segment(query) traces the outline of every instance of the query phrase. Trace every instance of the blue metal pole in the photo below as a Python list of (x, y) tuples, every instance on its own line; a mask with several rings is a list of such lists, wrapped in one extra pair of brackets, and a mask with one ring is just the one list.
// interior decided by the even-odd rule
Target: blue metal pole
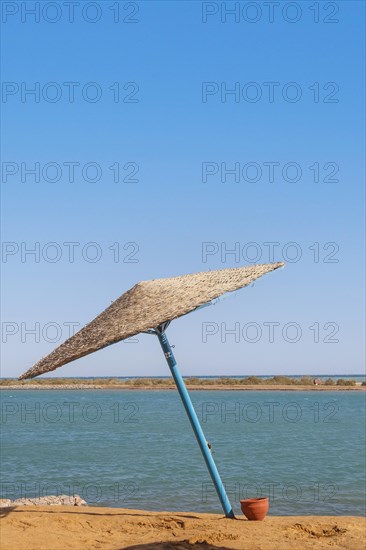
[(176, 361), (170, 345), (164, 330), (160, 331), (156, 330), (157, 335), (174, 380), (183, 403), (191, 424), (211, 477), (225, 513), (226, 517), (231, 518), (235, 517), (230, 503), (211, 453), (188, 392), (182, 377), (178, 369)]

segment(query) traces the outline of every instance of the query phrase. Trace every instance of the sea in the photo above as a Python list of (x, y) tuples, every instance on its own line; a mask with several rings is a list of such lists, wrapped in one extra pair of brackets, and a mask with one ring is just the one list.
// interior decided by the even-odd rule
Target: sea
[[(0, 392), (1, 404), (1, 485), (0, 498), (31, 498), (48, 495), (79, 495), (90, 505), (163, 511), (221, 512), (221, 507), (178, 394), (175, 390), (22, 390), (4, 389)], [(235, 513), (240, 514), (240, 499), (269, 496), (271, 515), (365, 515), (365, 393), (360, 391), (213, 391), (197, 390), (191, 392), (191, 397)]]

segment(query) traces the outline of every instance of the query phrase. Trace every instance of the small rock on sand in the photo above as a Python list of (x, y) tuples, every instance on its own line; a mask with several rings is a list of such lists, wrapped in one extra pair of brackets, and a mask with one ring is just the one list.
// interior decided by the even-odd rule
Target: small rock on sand
[(38, 505), (36, 506), (55, 505), (83, 506), (87, 505), (86, 501), (82, 499), (79, 495), (72, 496), (64, 495), (54, 496), (56, 495), (47, 496), (35, 498), (22, 498), (12, 501), (9, 499), (0, 499), (0, 507), (21, 506), (31, 506)]

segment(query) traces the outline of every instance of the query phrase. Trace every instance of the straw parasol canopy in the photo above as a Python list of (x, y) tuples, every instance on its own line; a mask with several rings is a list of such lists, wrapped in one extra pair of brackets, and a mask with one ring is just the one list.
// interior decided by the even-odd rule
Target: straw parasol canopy
[(226, 293), (235, 291), (252, 283), (260, 277), (284, 265), (282, 262), (196, 273), (170, 278), (164, 278), (140, 282), (123, 294), (91, 322), (20, 376), (19, 379), (31, 378), (54, 370), (66, 364), (96, 351), (142, 332), (147, 331), (186, 314), (208, 303)]

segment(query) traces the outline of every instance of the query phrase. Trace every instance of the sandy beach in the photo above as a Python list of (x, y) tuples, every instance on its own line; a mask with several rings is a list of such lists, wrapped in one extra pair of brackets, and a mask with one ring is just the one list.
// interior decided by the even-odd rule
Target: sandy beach
[(362, 517), (302, 516), (290, 516), (284, 517), (268, 516), (263, 522), (249, 522), (242, 515), (236, 520), (225, 519), (222, 515), (193, 513), (151, 512), (140, 510), (92, 507), (52, 506), (1, 508), (1, 550), (89, 550), (94, 549), (125, 550), (184, 550), (194, 548), (202, 550), (290, 550), (324, 549), (335, 548), (351, 550), (365, 550), (366, 521)]

